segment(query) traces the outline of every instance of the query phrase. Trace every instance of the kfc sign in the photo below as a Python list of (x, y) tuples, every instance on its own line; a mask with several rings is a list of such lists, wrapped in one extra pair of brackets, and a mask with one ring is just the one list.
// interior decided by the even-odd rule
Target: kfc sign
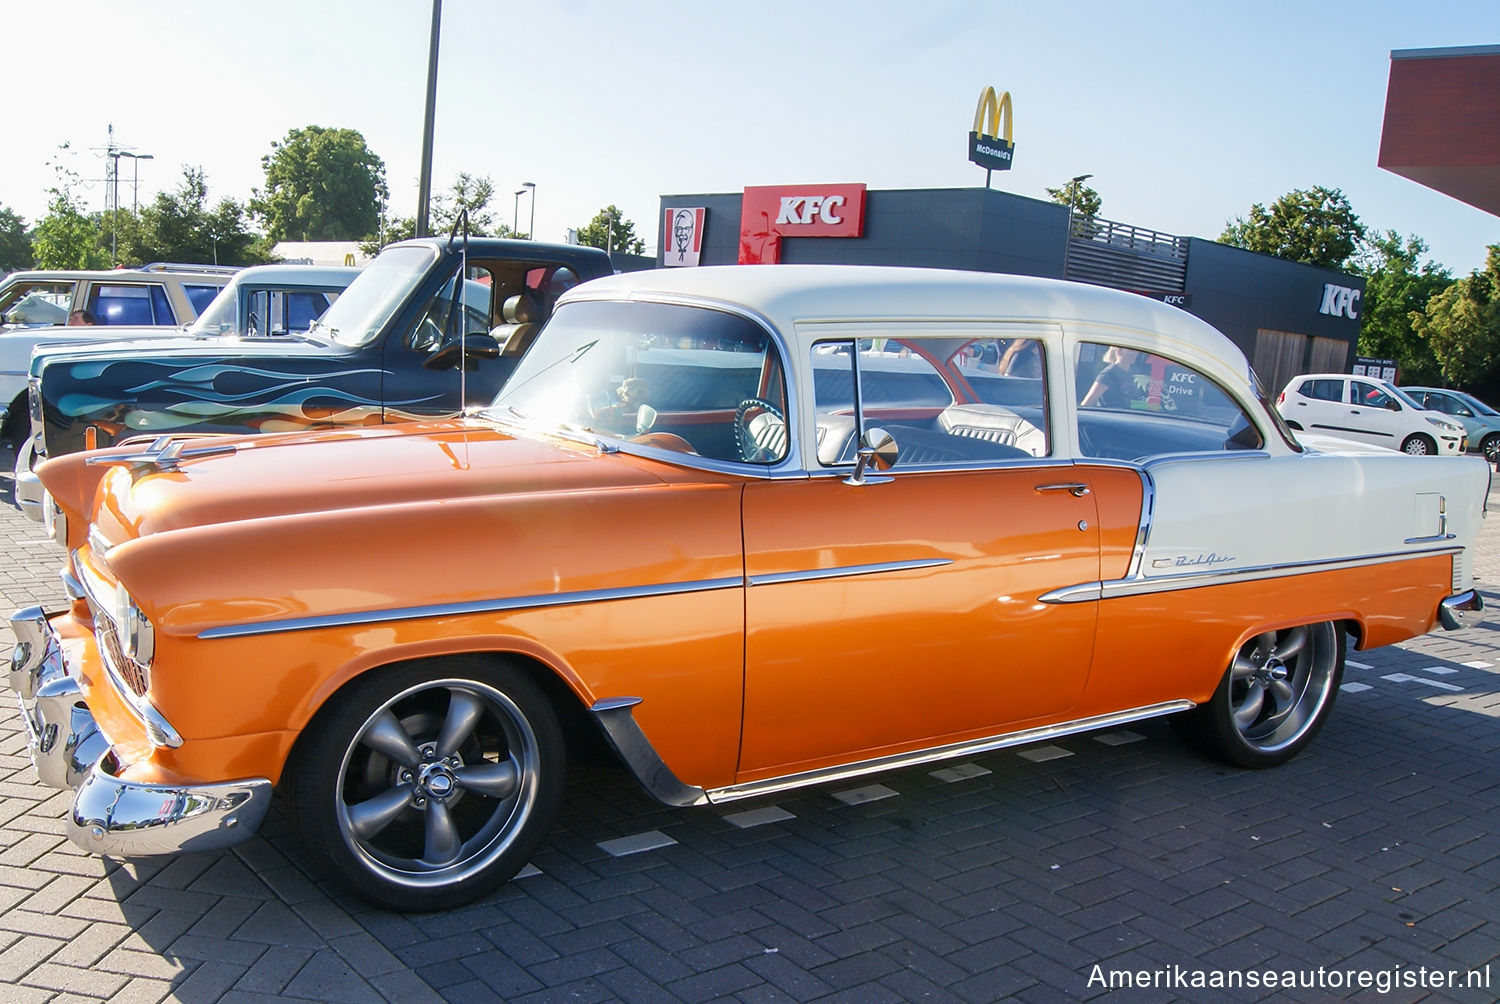
[(862, 184), (767, 186), (745, 188), (742, 198), (742, 207), (739, 264), (775, 263), (780, 260), (780, 242), (783, 237), (858, 237), (862, 235), (866, 187)]
[(1358, 304), (1361, 297), (1361, 290), (1325, 283), (1319, 312), (1326, 315), (1359, 319)]

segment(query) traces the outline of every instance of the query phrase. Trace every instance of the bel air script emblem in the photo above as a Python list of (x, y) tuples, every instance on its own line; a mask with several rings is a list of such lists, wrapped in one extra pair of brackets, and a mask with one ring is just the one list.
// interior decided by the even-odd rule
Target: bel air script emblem
[(1211, 567), (1219, 564), (1230, 563), (1238, 560), (1234, 557), (1220, 554), (1216, 552), (1202, 553), (1195, 556), (1179, 555), (1175, 557), (1153, 559), (1152, 568), (1163, 568), (1174, 567), (1179, 568), (1202, 567)]

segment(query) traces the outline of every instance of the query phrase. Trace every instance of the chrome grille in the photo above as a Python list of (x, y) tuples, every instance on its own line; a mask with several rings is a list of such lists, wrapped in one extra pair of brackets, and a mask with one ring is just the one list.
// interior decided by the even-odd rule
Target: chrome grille
[(103, 599), (113, 591), (85, 561), (80, 560), (75, 551), (75, 566), (92, 616), (95, 638), (111, 676), (137, 697), (144, 697), (149, 689), (149, 676), (147, 670), (126, 657), (118, 637), (118, 626), (114, 622)]

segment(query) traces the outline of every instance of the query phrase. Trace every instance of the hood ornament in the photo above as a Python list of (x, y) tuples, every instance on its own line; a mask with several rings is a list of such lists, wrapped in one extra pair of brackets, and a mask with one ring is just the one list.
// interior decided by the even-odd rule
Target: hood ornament
[(88, 457), (84, 462), (88, 465), (128, 465), (134, 477), (150, 471), (178, 471), (182, 462), (205, 456), (237, 452), (238, 446), (231, 443), (208, 443), (190, 447), (186, 445), (198, 437), (165, 435), (157, 437), (143, 452), (105, 455)]

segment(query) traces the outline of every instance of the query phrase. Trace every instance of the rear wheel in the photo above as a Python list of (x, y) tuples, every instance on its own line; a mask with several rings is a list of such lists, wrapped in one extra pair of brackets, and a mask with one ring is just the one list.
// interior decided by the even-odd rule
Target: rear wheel
[(418, 663), (356, 681), (308, 731), (308, 746), (299, 752), (291, 787), (296, 820), (308, 850), (358, 895), (389, 910), (418, 911), (450, 908), (488, 893), (523, 867), (551, 824), (561, 797), (564, 767), (563, 741), (554, 710), (537, 684), (519, 670), (475, 659)]
[(1402, 451), (1410, 455), (1433, 455), (1437, 453), (1435, 441), (1423, 434), (1412, 434), (1406, 438), (1402, 445)]
[(1342, 633), (1332, 621), (1258, 634), (1241, 647), (1209, 701), (1181, 717), (1179, 728), (1214, 755), (1240, 766), (1255, 768), (1275, 766), (1290, 760), (1312, 740), (1330, 713), (1342, 676), (1345, 659)]
[(1500, 434), (1490, 434), (1483, 439), (1481, 446), (1482, 453), (1491, 464), (1495, 464), (1500, 458)]

